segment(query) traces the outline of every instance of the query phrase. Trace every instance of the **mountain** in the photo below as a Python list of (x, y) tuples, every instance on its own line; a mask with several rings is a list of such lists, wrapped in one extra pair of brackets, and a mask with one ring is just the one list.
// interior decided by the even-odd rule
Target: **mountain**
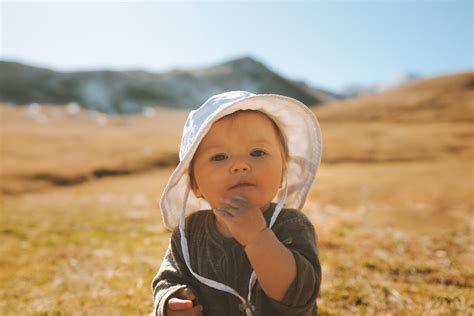
[(307, 84), (306, 82), (302, 81), (295, 81), (293, 82), (306, 92), (313, 96), (319, 100), (323, 103), (327, 103), (332, 102), (339, 100), (344, 99), (344, 96), (324, 89), (319, 88), (315, 88)]
[(190, 70), (174, 70), (162, 73), (153, 73), (140, 70), (126, 71), (99, 71), (59, 72), (8, 61), (0, 61), (0, 101), (21, 105), (34, 103), (65, 104), (75, 102), (90, 110), (112, 114), (126, 114), (139, 113), (149, 107), (159, 106), (177, 108), (196, 108), (212, 95), (229, 90), (245, 90), (256, 93), (273, 93), (287, 95), (297, 99), (309, 106), (317, 105), (335, 99), (336, 95), (310, 87), (304, 83), (287, 79), (270, 70), (262, 63), (249, 57), (243, 57), (206, 68)]

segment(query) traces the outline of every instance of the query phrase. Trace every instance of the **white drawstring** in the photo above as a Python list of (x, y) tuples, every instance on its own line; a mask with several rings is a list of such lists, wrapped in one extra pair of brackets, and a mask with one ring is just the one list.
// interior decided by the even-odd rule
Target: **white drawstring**
[[(190, 190), (188, 186), (185, 193), (183, 206), (179, 222), (181, 245), (185, 262), (190, 272), (201, 282), (210, 287), (230, 293), (237, 297), (241, 302), (238, 308), (242, 311), (245, 311), (246, 316), (252, 316), (255, 311), (255, 306), (251, 304), (251, 297), (253, 288), (257, 279), (255, 271), (253, 270), (249, 281), (248, 294), (247, 300), (240, 296), (238, 292), (226, 285), (221, 283), (201, 276), (193, 271), (191, 267), (187, 239), (185, 233), (185, 216), (186, 206)], [(286, 175), (284, 178), (284, 188), (278, 193), (278, 201), (268, 227), (271, 229), (279, 214), (286, 200), (288, 190), (287, 186)]]

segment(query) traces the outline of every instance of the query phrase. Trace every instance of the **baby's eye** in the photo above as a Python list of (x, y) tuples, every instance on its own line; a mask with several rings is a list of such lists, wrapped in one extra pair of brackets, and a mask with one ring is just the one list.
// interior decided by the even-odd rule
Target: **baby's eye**
[(213, 161), (221, 161), (227, 159), (227, 155), (225, 154), (218, 154), (214, 155), (211, 159)]
[(257, 149), (255, 150), (253, 150), (250, 154), (251, 156), (256, 157), (260, 157), (266, 155), (266, 152), (262, 151), (264, 150)]

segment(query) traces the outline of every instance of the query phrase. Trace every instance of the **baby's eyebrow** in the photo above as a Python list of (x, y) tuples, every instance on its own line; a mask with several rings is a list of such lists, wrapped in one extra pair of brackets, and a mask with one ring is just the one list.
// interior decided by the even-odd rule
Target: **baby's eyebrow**
[[(224, 148), (227, 145), (210, 145), (210, 146), (202, 148), (202, 152), (215, 151), (225, 151)], [(254, 145), (272, 145), (270, 144), (272, 143), (265, 139), (260, 139), (253, 142), (251, 143)]]
[(266, 144), (271, 144), (271, 142), (266, 139), (261, 139), (254, 142), (259, 144), (261, 143)]
[(211, 151), (221, 150), (223, 146), (216, 145), (212, 146), (206, 147), (202, 149), (202, 152), (206, 152)]

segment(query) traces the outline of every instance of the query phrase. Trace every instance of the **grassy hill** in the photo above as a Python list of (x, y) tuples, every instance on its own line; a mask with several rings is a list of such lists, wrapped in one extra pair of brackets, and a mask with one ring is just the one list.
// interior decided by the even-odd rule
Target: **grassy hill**
[(404, 122), (423, 123), (452, 122), (474, 122), (474, 72), (465, 72), (467, 73), (455, 74), (414, 81), (406, 85), (381, 93), (369, 95), (358, 98), (335, 102), (323, 107), (318, 108), (318, 117), (323, 121), (366, 121)]

